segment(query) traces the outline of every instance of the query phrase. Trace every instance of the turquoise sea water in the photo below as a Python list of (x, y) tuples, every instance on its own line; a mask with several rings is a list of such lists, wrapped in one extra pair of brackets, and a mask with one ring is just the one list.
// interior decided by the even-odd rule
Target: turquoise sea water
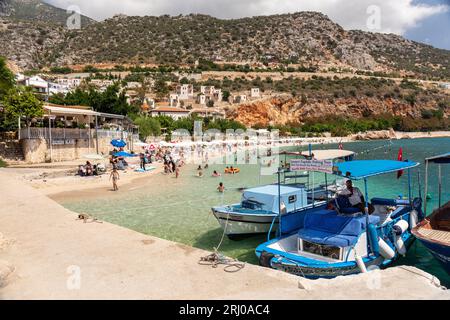
[[(112, 193), (106, 197), (78, 201), (66, 201), (61, 203), (67, 208), (77, 212), (86, 212), (102, 220), (129, 228), (139, 232), (209, 250), (218, 245), (223, 232), (209, 210), (213, 206), (239, 202), (241, 194), (239, 189), (277, 181), (275, 176), (260, 176), (258, 165), (240, 165), (241, 172), (236, 175), (227, 175), (217, 178), (210, 177), (213, 170), (223, 172), (225, 165), (211, 165), (205, 172), (205, 178), (195, 177), (197, 167), (189, 164), (183, 168), (179, 179), (161, 174), (157, 174), (143, 184), (126, 192)], [(399, 147), (403, 147), (403, 158), (423, 163), (425, 157), (450, 151), (450, 138), (431, 139), (397, 140), (390, 145), (388, 141), (379, 141), (348, 143), (343, 147), (358, 153), (357, 159), (396, 159)], [(450, 286), (450, 278), (417, 240), (406, 257), (398, 260), (397, 265), (412, 265), (422, 269), (438, 277), (443, 285)], [(400, 194), (408, 196), (408, 180), (406, 174), (398, 180), (395, 173), (371, 178), (368, 183), (370, 197), (396, 197)], [(266, 241), (266, 236), (262, 235), (239, 241), (230, 241), (226, 237), (219, 250), (229, 256), (251, 263), (258, 263), (254, 251), (255, 247)], [(428, 212), (437, 206), (437, 166), (430, 166), (428, 193), (432, 195)], [(443, 202), (450, 200), (450, 166), (443, 168)], [(423, 165), (412, 171), (413, 196), (418, 196), (418, 172), (421, 171), (422, 189), (425, 169)], [(216, 191), (219, 182), (223, 182), (227, 191), (223, 195)], [(320, 145), (312, 148), (319, 149), (337, 148), (337, 145)], [(307, 148), (292, 147), (288, 150), (306, 150)], [(280, 160), (285, 161), (283, 156)]]

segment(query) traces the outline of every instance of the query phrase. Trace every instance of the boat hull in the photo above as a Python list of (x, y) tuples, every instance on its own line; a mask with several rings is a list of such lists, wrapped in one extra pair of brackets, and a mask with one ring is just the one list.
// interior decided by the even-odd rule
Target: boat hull
[(450, 247), (444, 245), (438, 244), (428, 241), (424, 239), (418, 239), (441, 264), (447, 273), (450, 275)]
[(226, 212), (214, 209), (211, 210), (221, 226), (225, 231), (225, 233), (229, 238), (236, 239), (257, 234), (266, 234), (270, 231), (271, 225), (273, 231), (277, 230), (278, 224), (274, 219), (278, 216), (274, 214), (257, 215), (251, 214), (244, 214), (233, 212)]

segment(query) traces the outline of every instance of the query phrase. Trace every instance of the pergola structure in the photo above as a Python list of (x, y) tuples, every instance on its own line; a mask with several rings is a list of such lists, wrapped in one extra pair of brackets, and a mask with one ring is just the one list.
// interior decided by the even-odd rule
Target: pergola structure
[[(63, 138), (72, 138), (80, 132), (81, 128), (75, 133), (70, 131), (75, 129), (66, 128), (68, 122), (76, 123), (79, 129), (84, 123), (87, 133), (86, 135), (89, 140), (89, 148), (91, 147), (92, 131), (91, 124), (95, 130), (96, 148), (96, 153), (100, 152), (98, 148), (99, 128), (99, 122), (104, 122), (108, 119), (112, 119), (118, 127), (118, 131), (120, 131), (120, 138), (124, 139), (124, 131), (133, 133), (133, 131), (136, 127), (128, 117), (121, 115), (105, 113), (94, 111), (91, 107), (83, 106), (65, 106), (46, 103), (43, 106), (44, 110), (44, 114), (43, 118), (48, 118), (48, 134), (44, 134), (44, 137), (49, 140), (50, 150), (50, 157), (52, 157), (52, 146), (54, 137), (52, 137), (52, 131), (56, 130), (55, 122), (59, 117), (64, 123), (64, 127), (62, 128)], [(27, 128), (27, 132), (24, 132), (28, 139), (34, 137), (29, 128)], [(133, 140), (131, 137), (130, 142), (130, 147), (133, 148)], [(19, 140), (20, 136), (20, 120), (19, 123)]]

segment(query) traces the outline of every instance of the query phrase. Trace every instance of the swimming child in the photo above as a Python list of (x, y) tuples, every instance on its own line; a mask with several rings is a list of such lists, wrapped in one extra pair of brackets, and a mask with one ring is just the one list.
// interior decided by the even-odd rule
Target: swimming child
[(119, 174), (117, 170), (117, 168), (114, 168), (110, 176), (110, 181), (112, 178), (113, 186), (113, 190), (116, 191), (118, 190), (118, 187), (117, 182), (120, 178)]
[(215, 169), (212, 175), (213, 177), (217, 177), (221, 176), (220, 172), (219, 174)]
[(222, 182), (220, 182), (218, 187), (217, 188), (218, 191), (222, 193), (224, 192), (225, 188)]

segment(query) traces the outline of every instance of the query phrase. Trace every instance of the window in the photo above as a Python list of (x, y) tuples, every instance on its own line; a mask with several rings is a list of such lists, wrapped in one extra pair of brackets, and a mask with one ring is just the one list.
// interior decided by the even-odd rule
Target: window
[(289, 204), (294, 203), (297, 201), (297, 196), (295, 195), (291, 195), (290, 197), (289, 195), (288, 202), (291, 203)]

